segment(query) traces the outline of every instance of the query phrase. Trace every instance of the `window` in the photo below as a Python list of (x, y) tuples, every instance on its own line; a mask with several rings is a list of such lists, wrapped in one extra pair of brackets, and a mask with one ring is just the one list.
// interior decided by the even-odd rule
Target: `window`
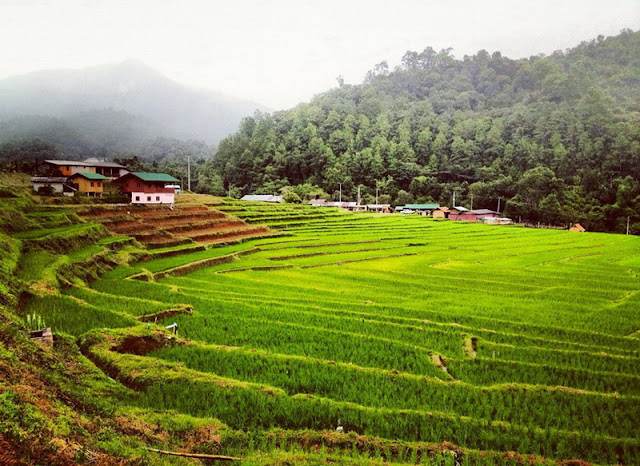
[(136, 187), (140, 188), (141, 187), (141, 183), (139, 182), (137, 182), (136, 185)]
[(160, 196), (156, 196), (156, 201), (160, 201)]
[(140, 201), (140, 196), (135, 196), (135, 200), (138, 201)]
[(92, 187), (94, 187), (94, 183), (92, 180), (90, 183), (91, 188)]
[(97, 187), (100, 187), (101, 186), (101, 182), (97, 182)]
[(151, 196), (147, 196), (147, 201), (150, 202), (151, 200)]

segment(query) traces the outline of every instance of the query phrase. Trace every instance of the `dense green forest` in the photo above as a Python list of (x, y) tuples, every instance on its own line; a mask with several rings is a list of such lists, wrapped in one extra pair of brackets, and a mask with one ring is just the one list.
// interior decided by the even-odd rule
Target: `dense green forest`
[(484, 51), (456, 60), (449, 50), (406, 52), (399, 67), (392, 71), (384, 61), (368, 73), (363, 85), (347, 85), (339, 78), (339, 87), (291, 110), (245, 118), (238, 132), (222, 141), (212, 164), (226, 186), (240, 187), (243, 193), (270, 193), (288, 186), (301, 196), (325, 192), (335, 198), (341, 184), (344, 198), (355, 198), (358, 185), (370, 200), (377, 186), (383, 200), (398, 204), (431, 200), (451, 205), (454, 190), (461, 205), (497, 210), (499, 199), (507, 214), (517, 219), (556, 224), (578, 221), (595, 230), (624, 231), (628, 215), (636, 233), (640, 231), (640, 33), (626, 30), (616, 37), (595, 39), (563, 52), (517, 60)]
[[(516, 220), (562, 225), (578, 221), (591, 230), (626, 231), (628, 218), (633, 233), (640, 232), (640, 34), (626, 29), (615, 37), (599, 37), (568, 50), (516, 60), (483, 51), (457, 60), (449, 50), (408, 51), (394, 71), (383, 61), (369, 71), (362, 85), (348, 85), (338, 76), (338, 86), (295, 108), (270, 114), (259, 112), (243, 120), (238, 131), (222, 141), (216, 149), (200, 142), (163, 138), (143, 141), (134, 137), (117, 139), (120, 144), (100, 145), (98, 139), (115, 140), (99, 132), (91, 141), (74, 136), (74, 130), (66, 125), (59, 132), (54, 124), (43, 125), (41, 140), (26, 137), (0, 140), (0, 163), (9, 168), (30, 171), (43, 158), (84, 158), (80, 154), (117, 160), (135, 169), (162, 170), (186, 181), (187, 155), (192, 156), (192, 190), (216, 195), (288, 192), (291, 200), (320, 196), (337, 199), (341, 188), (343, 200), (354, 199), (359, 186), (365, 202), (372, 202), (377, 189), (379, 201), (400, 204), (433, 200), (449, 206), (455, 193), (456, 203), (475, 208), (499, 209)], [(109, 122), (108, 111), (100, 117)]]

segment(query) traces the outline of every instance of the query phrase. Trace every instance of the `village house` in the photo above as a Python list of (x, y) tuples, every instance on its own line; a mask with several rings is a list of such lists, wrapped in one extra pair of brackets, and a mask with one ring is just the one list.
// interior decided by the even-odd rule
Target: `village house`
[(569, 228), (569, 231), (583, 232), (587, 231), (586, 230), (583, 226), (578, 223)]
[(464, 212), (460, 212), (456, 214), (451, 212), (449, 215), (449, 219), (454, 220), (462, 220), (475, 222), (482, 218), (492, 217), (495, 218), (500, 218), (500, 213), (491, 210), (485, 209), (478, 209)]
[(133, 204), (173, 204), (175, 201), (175, 188), (170, 188), (166, 186), (180, 181), (168, 174), (160, 173), (134, 172), (130, 172), (113, 181), (120, 186), (120, 190), (130, 196), (130, 202)]
[(391, 211), (391, 205), (389, 204), (367, 204), (366, 206), (366, 210), (369, 211), (380, 213), (390, 213)]
[(114, 179), (124, 175), (129, 171), (125, 166), (111, 162), (102, 162), (95, 158), (91, 158), (83, 161), (53, 160), (45, 160), (44, 163), (50, 167), (59, 171), (62, 176), (69, 177), (77, 173), (97, 173), (110, 179)]
[(67, 181), (67, 177), (62, 176), (58, 177), (37, 176), (31, 178), (32, 187), (35, 193), (40, 193), (42, 188), (50, 189), (50, 194), (61, 194), (72, 197), (77, 190), (76, 188), (70, 185)]
[(76, 188), (78, 192), (84, 193), (88, 196), (98, 197), (102, 197), (104, 190), (104, 183), (110, 180), (106, 177), (97, 173), (89, 172), (78, 172), (68, 177), (68, 181)]
[(417, 213), (420, 215), (430, 215), (434, 210), (439, 208), (440, 206), (439, 204), (431, 203), (424, 204), (407, 204), (403, 206), (398, 206), (394, 209), (397, 211), (401, 211), (403, 213)]

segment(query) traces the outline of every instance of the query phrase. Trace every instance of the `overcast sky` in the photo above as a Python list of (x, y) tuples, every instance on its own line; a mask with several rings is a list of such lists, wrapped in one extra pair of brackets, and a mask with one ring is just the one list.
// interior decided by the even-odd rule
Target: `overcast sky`
[(490, 52), (498, 50), (508, 57), (517, 58), (569, 48), (599, 35), (617, 35), (622, 28), (640, 29), (640, 0), (224, 0), (0, 0), (0, 78), (45, 69), (82, 67), (138, 59), (181, 83), (214, 90), (256, 101), (273, 109), (287, 108), (337, 85), (336, 76), (343, 75), (347, 83), (360, 84), (367, 70), (385, 59), (394, 68), (407, 50), (421, 51), (429, 45), (436, 49), (451, 47), (457, 59), (485, 48)]

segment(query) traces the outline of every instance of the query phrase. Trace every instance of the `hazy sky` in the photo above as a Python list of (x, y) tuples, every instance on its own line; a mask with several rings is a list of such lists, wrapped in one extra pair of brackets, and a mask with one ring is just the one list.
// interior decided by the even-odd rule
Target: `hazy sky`
[(483, 49), (516, 58), (568, 48), (599, 35), (615, 35), (623, 28), (640, 29), (640, 0), (247, 0), (0, 0), (0, 78), (49, 68), (74, 68), (139, 59), (177, 81), (193, 86), (218, 90), (228, 94), (257, 101), (273, 109), (288, 108), (336, 85), (336, 76), (343, 75), (347, 83), (360, 83), (368, 69), (385, 59), (394, 68), (407, 50), (422, 51), (427, 45), (438, 49), (451, 47), (457, 59)]

